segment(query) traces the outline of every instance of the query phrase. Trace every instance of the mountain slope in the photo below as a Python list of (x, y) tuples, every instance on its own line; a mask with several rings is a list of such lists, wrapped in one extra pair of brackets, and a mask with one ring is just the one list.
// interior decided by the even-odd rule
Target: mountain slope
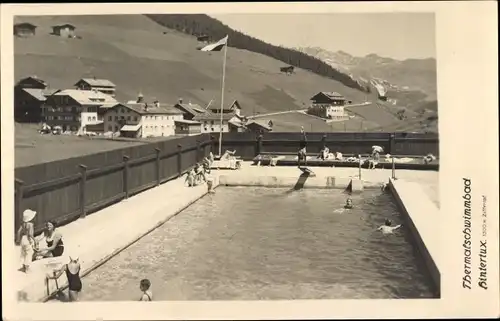
[(366, 80), (375, 79), (385, 83), (389, 90), (396, 91), (421, 91), (426, 95), (428, 100), (436, 100), (436, 60), (431, 58), (425, 59), (414, 59), (398, 60), (385, 57), (381, 57), (375, 54), (370, 54), (364, 57), (356, 57), (342, 51), (333, 52), (317, 47), (309, 47), (307, 48), (297, 48), (301, 51), (326, 62), (344, 73), (351, 74), (357, 79), (361, 78)]
[[(108, 78), (117, 85), (117, 98), (122, 101), (132, 99), (141, 91), (146, 98), (155, 98), (164, 103), (174, 104), (179, 98), (206, 106), (212, 99), (219, 105), (222, 68), (222, 52), (203, 52), (196, 50), (198, 43), (194, 37), (161, 26), (145, 16), (138, 15), (120, 16), (105, 15), (101, 16), (45, 16), (16, 18), (16, 22), (30, 22), (38, 26), (36, 36), (23, 39), (15, 38), (15, 81), (32, 74), (47, 81), (52, 88), (69, 88), (81, 77)], [(296, 69), (296, 74), (289, 76), (280, 73), (279, 68), (283, 66), (283, 62), (249, 51), (228, 47), (225, 100), (226, 105), (236, 98), (241, 104), (245, 115), (295, 109), (304, 109), (310, 103), (309, 98), (320, 91), (338, 91), (354, 102), (361, 102), (371, 95), (346, 86), (342, 83), (301, 69)], [(76, 32), (82, 39), (66, 39), (50, 35), (52, 24), (70, 23), (76, 26)]]

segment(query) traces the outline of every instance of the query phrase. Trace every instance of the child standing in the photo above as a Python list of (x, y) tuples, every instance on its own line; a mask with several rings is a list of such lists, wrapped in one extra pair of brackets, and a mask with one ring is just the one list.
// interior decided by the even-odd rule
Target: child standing
[(30, 265), (33, 259), (35, 245), (34, 232), (34, 225), (32, 221), (36, 215), (37, 212), (30, 209), (26, 209), (23, 213), (23, 222), (19, 229), (17, 233), (17, 239), (20, 243), (21, 249), (21, 256), (22, 264), (21, 271), (28, 273)]
[(140, 297), (139, 301), (152, 301), (152, 291), (150, 290), (151, 284), (150, 280), (146, 279), (142, 279), (140, 282), (140, 289), (142, 292), (141, 299)]

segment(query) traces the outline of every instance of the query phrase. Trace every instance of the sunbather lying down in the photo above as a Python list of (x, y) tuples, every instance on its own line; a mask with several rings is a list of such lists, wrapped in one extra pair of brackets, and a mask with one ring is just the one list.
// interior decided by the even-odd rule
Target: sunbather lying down
[(234, 156), (236, 152), (235, 150), (231, 151), (230, 150), (226, 150), (222, 156), (221, 155), (221, 160), (228, 160), (234, 158)]

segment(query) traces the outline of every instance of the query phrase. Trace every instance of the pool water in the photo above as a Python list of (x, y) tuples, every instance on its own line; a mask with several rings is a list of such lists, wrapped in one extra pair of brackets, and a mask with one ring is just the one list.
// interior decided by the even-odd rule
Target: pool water
[(303, 190), (290, 192), (284, 189), (239, 187), (219, 187), (216, 194), (206, 196), (84, 278), (81, 299), (85, 301), (136, 300), (140, 297), (139, 282), (143, 277), (151, 280), (154, 300), (237, 300), (316, 299), (434, 298), (430, 281), (411, 243), (411, 238), (404, 226), (394, 234), (384, 236), (375, 229), (389, 217), (396, 225), (402, 221), (391, 195), (377, 190), (366, 190), (361, 194), (352, 196), (355, 208), (343, 213), (334, 212), (344, 205), (347, 195), (337, 190)]

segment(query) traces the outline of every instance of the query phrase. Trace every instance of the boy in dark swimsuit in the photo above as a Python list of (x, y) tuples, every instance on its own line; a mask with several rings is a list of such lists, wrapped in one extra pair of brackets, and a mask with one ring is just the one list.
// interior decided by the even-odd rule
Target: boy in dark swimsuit
[(144, 279), (140, 281), (140, 290), (143, 292), (141, 298), (140, 297), (139, 301), (152, 301), (152, 293), (150, 289), (151, 285), (151, 284), (150, 280), (146, 279)]

